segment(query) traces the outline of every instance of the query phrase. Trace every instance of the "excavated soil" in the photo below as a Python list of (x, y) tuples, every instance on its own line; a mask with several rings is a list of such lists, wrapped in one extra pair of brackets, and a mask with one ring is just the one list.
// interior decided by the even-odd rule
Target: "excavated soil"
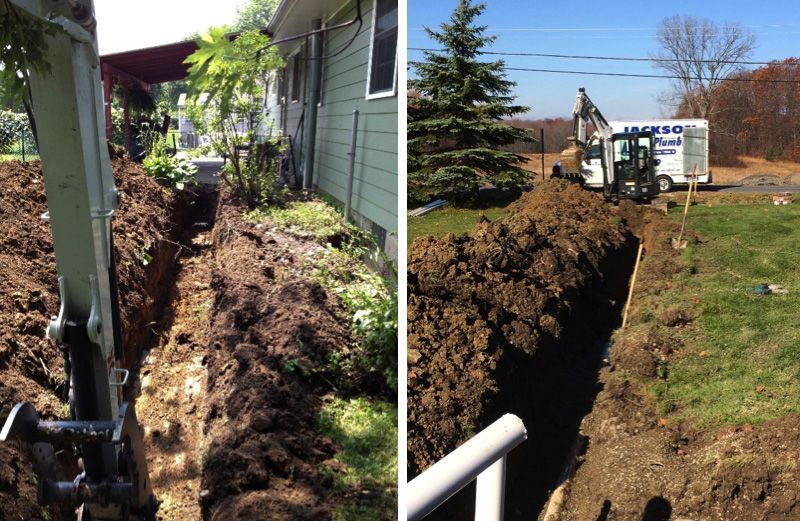
[[(216, 193), (200, 190), (197, 198), (175, 197), (147, 177), (136, 165), (118, 157), (112, 162), (123, 202), (114, 222), (126, 366), (134, 369), (135, 383), (127, 392), (137, 403), (154, 491), (162, 502), (158, 517), (163, 520), (212, 519), (328, 520), (343, 497), (333, 489), (334, 475), (344, 469), (334, 457), (339, 447), (315, 431), (316, 419), (324, 396), (339, 389), (326, 366), (331, 351), (346, 351), (356, 345), (338, 297), (308, 279), (308, 260), (322, 253), (323, 247), (312, 240), (297, 238), (271, 226), (251, 224), (242, 219), (245, 206), (225, 195), (218, 204)], [(0, 163), (0, 179), (3, 183), (0, 212), (4, 225), (0, 240), (0, 386), (1, 422), (17, 401), (31, 401), (45, 418), (62, 418), (66, 407), (60, 397), (63, 372), (60, 351), (44, 337), (45, 326), (58, 307), (55, 263), (47, 223), (38, 218), (47, 208), (38, 164)], [(0, 445), (0, 519), (70, 518), (69, 512), (46, 512), (37, 505), (35, 481), (26, 448), (13, 443)]]
[(144, 429), (148, 464), (154, 492), (161, 503), (157, 517), (162, 520), (200, 520), (201, 516), (199, 500), (202, 458), (207, 446), (203, 430), (208, 406), (206, 400), (206, 347), (209, 342), (209, 323), (212, 300), (211, 275), (214, 264), (214, 253), (211, 237), (217, 197), (215, 190), (205, 188), (197, 190), (189, 208), (187, 224), (179, 238), (176, 264), (172, 273), (167, 306), (159, 321), (148, 326), (157, 334), (155, 344), (145, 351), (138, 382), (137, 415)]
[[(509, 459), (507, 514), (508, 519), (530, 519), (536, 515), (557, 480), (566, 455), (572, 447), (580, 420), (590, 409), (597, 387), (597, 373), (604, 344), (617, 320), (635, 253), (635, 241), (630, 229), (644, 227), (642, 213), (633, 204), (615, 208), (605, 203), (600, 195), (558, 180), (544, 183), (515, 203), (504, 221), (479, 223), (471, 236), (421, 237), (411, 247), (408, 264), (408, 455), (409, 477), (413, 477), (507, 411), (519, 415), (528, 427), (529, 438)], [(437, 519), (445, 519), (469, 515), (471, 497), (467, 491), (436, 512)]]
[[(44, 336), (51, 315), (57, 314), (59, 303), (56, 268), (49, 225), (39, 217), (47, 210), (40, 163), (0, 162), (0, 221), (0, 373), (0, 422), (4, 422), (13, 405), (20, 401), (32, 402), (43, 417), (53, 419), (63, 417), (63, 366), (59, 349)], [(170, 243), (176, 232), (175, 222), (180, 221), (180, 205), (169, 192), (150, 179), (133, 163), (118, 158), (113, 161), (114, 176), (121, 195), (121, 206), (114, 221), (115, 249), (117, 255), (122, 325), (128, 363), (136, 359), (132, 355), (146, 336), (144, 325), (153, 319), (159, 308), (160, 293), (158, 289), (171, 264), (174, 246)], [(14, 443), (0, 445), (0, 519), (37, 519), (44, 514), (37, 504), (33, 472), (26, 451)], [(144, 251), (148, 253), (149, 263), (142, 262)]]
[(321, 246), (309, 241), (301, 241), (277, 229), (246, 223), (241, 217), (246, 208), (236, 200), (225, 198), (219, 208), (213, 235), (216, 251), (212, 279), (213, 302), (209, 324), (209, 342), (206, 354), (208, 376), (206, 428), (207, 454), (203, 457), (201, 503), (204, 520), (253, 519), (277, 520), (330, 519), (333, 506), (331, 472), (322, 472), (323, 467), (334, 467), (335, 444), (317, 433), (314, 426), (322, 395), (332, 389), (324, 372), (314, 369), (323, 366), (327, 355), (351, 343), (349, 327), (340, 320), (338, 299), (301, 274), (307, 259), (320, 253)]

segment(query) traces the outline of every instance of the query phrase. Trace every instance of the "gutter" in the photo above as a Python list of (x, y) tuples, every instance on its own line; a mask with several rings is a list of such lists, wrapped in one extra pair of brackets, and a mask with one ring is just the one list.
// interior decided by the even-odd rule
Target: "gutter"
[(277, 27), (279, 18), (281, 18), (284, 12), (288, 10), (288, 5), (290, 2), (294, 2), (294, 0), (281, 0), (267, 25), (267, 30), (270, 35), (275, 34)]

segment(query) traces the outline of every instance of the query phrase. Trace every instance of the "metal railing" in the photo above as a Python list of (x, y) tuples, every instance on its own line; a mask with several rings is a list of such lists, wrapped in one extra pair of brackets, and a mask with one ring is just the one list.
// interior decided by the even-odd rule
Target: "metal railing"
[(412, 480), (407, 484), (407, 521), (421, 520), (477, 477), (476, 492), (475, 521), (502, 521), (504, 512), (506, 455), (527, 438), (527, 431), (521, 419), (512, 414), (506, 414)]

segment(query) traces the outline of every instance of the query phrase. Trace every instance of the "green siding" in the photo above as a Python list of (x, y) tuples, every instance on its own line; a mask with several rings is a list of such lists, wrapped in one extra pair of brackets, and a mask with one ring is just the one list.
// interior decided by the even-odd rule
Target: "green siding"
[[(340, 200), (345, 199), (352, 123), (352, 113), (355, 108), (360, 111), (357, 141), (352, 209), (389, 232), (396, 233), (398, 228), (397, 120), (398, 96), (370, 99), (366, 98), (373, 1), (362, 0), (364, 23), (358, 34), (344, 51), (324, 61), (322, 103), (318, 110), (314, 174), (315, 182), (321, 190)], [(300, 155), (302, 150), (302, 130), (295, 136), (304, 105), (302, 101), (281, 108), (268, 107), (271, 114), (283, 113), (279, 127), (294, 137), (295, 154)], [(326, 34), (324, 53), (328, 55), (338, 52), (353, 39), (354, 26)], [(326, 24), (333, 25), (352, 19), (355, 15), (355, 3), (349, 0), (346, 7)], [(311, 62), (304, 61), (307, 70)], [(285, 36), (277, 33), (274, 38)], [(308, 78), (308, 70), (302, 75)], [(292, 92), (289, 84), (286, 92)], [(308, 85), (303, 85), (304, 93)]]

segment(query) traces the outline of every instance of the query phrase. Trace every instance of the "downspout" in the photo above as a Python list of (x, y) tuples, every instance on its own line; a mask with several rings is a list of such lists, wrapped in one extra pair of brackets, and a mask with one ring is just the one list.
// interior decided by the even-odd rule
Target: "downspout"
[[(313, 175), (317, 120), (317, 111), (319, 100), (319, 92), (321, 80), (322, 58), (322, 41), (323, 35), (319, 33), (313, 33), (310, 37), (310, 45), (311, 55), (309, 61), (311, 66), (309, 86), (308, 111), (306, 122), (306, 129), (303, 146), (304, 150), (303, 155), (304, 159), (303, 168), (303, 187), (310, 190), (313, 186)], [(321, 29), (321, 20), (317, 19), (312, 21), (312, 27), (315, 32)]]
[(353, 114), (350, 149), (348, 153), (349, 160), (347, 186), (345, 204), (344, 217), (347, 222), (350, 218), (350, 213), (352, 202), (353, 185), (354, 181), (355, 161), (357, 141), (358, 124), (359, 114), (359, 110), (354, 110)]

